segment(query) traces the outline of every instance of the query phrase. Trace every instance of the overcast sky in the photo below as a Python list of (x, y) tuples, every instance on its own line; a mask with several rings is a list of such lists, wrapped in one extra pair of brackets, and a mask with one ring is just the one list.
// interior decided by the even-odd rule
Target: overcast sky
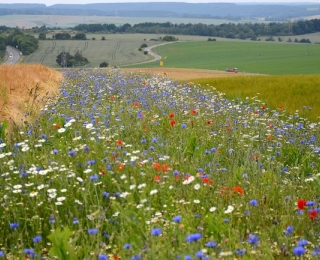
[(305, 2), (312, 3), (319, 3), (320, 6), (320, 0), (281, 0), (277, 1), (273, 0), (197, 0), (142, 0), (98, 0), (94, 1), (84, 0), (42, 0), (41, 2), (37, 0), (1, 0), (1, 3), (40, 3), (48, 5), (59, 4), (75, 4), (98, 3), (109, 3), (132, 2), (178, 2), (201, 3), (210, 3), (208, 2), (215, 3), (221, 2), (236, 3), (276, 3), (276, 4), (283, 3), (298, 3), (296, 2), (305, 3)]

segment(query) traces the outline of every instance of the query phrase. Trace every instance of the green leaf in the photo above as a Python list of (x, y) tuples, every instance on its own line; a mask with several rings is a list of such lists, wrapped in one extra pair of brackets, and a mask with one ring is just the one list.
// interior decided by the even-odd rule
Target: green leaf
[(63, 231), (59, 228), (56, 229), (54, 233), (48, 236), (48, 239), (53, 243), (53, 247), (49, 250), (49, 255), (58, 257), (58, 259), (69, 260), (75, 259), (77, 258), (73, 248), (68, 242), (69, 239), (73, 234), (67, 226)]

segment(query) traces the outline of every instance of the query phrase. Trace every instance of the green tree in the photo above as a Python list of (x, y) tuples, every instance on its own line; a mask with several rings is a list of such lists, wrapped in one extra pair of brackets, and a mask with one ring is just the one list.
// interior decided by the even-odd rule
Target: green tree
[(55, 39), (58, 40), (67, 40), (71, 39), (71, 35), (68, 33), (56, 33), (55, 35)]
[(42, 33), (39, 33), (38, 39), (41, 40), (46, 40), (46, 34), (44, 32), (40, 32)]
[(101, 63), (100, 63), (99, 67), (102, 68), (108, 67), (109, 64), (107, 62), (103, 62)]
[(72, 67), (73, 65), (73, 61), (72, 61), (74, 57), (68, 52), (61, 52), (56, 58), (56, 62), (62, 67)]
[(84, 33), (77, 33), (73, 38), (77, 40), (86, 40), (86, 34)]
[(83, 57), (81, 53), (78, 51), (77, 51), (74, 56), (73, 62), (73, 66), (83, 66), (89, 63), (90, 62), (86, 59), (88, 58)]

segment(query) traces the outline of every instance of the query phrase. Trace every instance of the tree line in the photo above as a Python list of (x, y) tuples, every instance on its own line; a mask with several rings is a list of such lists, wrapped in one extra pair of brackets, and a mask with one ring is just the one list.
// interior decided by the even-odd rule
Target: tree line
[(154, 33), (169, 34), (192, 35), (227, 38), (250, 39), (254, 40), (258, 38), (256, 37), (267, 36), (299, 35), (320, 32), (320, 19), (313, 19), (311, 20), (292, 22), (285, 22), (277, 23), (279, 22), (265, 23), (237, 23), (239, 24), (232, 23), (216, 25), (211, 24), (211, 25), (199, 23), (197, 24), (174, 24), (170, 22), (162, 23), (156, 23), (148, 22), (131, 25), (127, 23), (123, 25), (117, 26), (113, 24), (81, 24), (69, 29), (90, 33), (95, 33), (99, 32), (106, 33)]
[(3, 56), (6, 50), (6, 46), (9, 45), (14, 47), (20, 50), (20, 53), (21, 51), (23, 55), (28, 55), (34, 52), (35, 52), (38, 47), (38, 39), (37, 39), (33, 36), (32, 35), (23, 33), (23, 31), (19, 29), (14, 29), (3, 26), (0, 26), (0, 54), (3, 58)]

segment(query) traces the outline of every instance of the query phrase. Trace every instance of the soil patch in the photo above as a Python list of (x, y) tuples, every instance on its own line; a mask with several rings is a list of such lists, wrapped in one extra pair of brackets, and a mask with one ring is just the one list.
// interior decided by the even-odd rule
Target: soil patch
[(138, 72), (145, 73), (153, 75), (167, 75), (169, 78), (177, 80), (184, 80), (189, 81), (193, 79), (205, 78), (228, 77), (233, 77), (251, 75), (253, 74), (245, 73), (239, 73), (241, 72), (236, 73), (223, 71), (209, 70), (201, 69), (197, 69), (175, 68), (124, 68), (120, 71), (127, 72)]

